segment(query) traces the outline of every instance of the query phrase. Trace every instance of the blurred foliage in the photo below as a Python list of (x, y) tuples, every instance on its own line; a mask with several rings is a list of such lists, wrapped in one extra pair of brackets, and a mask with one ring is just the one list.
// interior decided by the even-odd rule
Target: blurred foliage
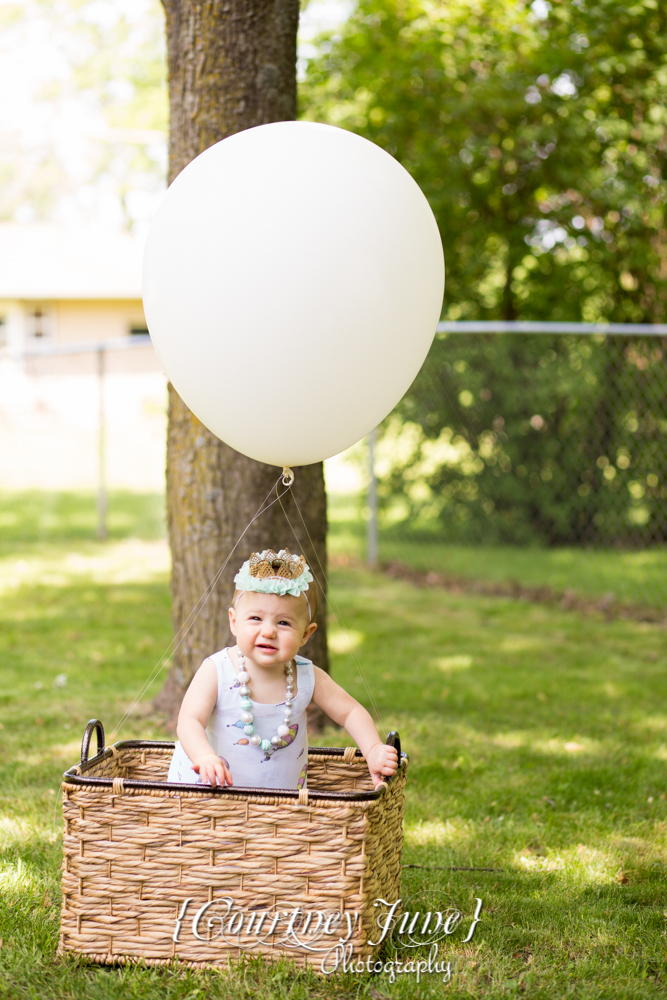
[(404, 164), (426, 193), (440, 226), (447, 264), (446, 318), (478, 318), (660, 321), (667, 296), (667, 249), (664, 210), (667, 186), (662, 176), (667, 118), (667, 9), (650, 0), (630, 7), (614, 0), (593, 4), (554, 2), (546, 18), (537, 17), (531, 8), (505, 0), (451, 0), (447, 5), (418, 0), (361, 0), (339, 34), (321, 41), (321, 55), (310, 62), (301, 92), (303, 117), (324, 119), (363, 135), (382, 146)]
[[(165, 185), (168, 108), (165, 74), (164, 16), (160, 0), (134, 0), (122, 3), (103, 0), (12, 0), (0, 5), (0, 59), (6, 78), (10, 75), (14, 101), (5, 101), (0, 109), (0, 220), (86, 222), (108, 222), (128, 228), (145, 223)], [(0, 73), (0, 90), (7, 86)]]
[[(662, 322), (667, 294), (666, 182), (663, 178), (667, 115), (667, 11), (654, 0), (628, 5), (614, 0), (520, 4), (499, 0), (451, 0), (447, 5), (419, 0), (358, 0), (349, 21), (335, 34), (320, 40), (320, 55), (310, 62), (302, 92), (303, 115), (354, 130), (384, 147), (408, 169), (426, 193), (440, 226), (448, 266), (443, 316), (451, 320), (475, 319)], [(382, 487), (385, 497), (404, 500), (404, 514), (440, 515), (446, 524), (469, 525), (464, 537), (518, 542), (640, 544), (665, 541), (664, 486), (667, 474), (665, 342), (624, 340), (590, 341), (552, 336), (456, 337), (437, 340), (422, 374), (388, 423), (392, 449)]]

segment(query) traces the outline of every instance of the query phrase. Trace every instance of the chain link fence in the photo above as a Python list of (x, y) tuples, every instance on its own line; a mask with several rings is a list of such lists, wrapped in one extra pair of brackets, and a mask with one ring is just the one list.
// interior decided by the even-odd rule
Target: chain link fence
[(382, 562), (397, 560), (426, 571), (469, 578), (515, 581), (516, 586), (552, 586), (561, 594), (575, 589), (612, 599), (659, 607), (667, 605), (667, 327), (592, 328), (570, 323), (575, 332), (562, 332), (552, 324), (479, 324), (483, 330), (459, 332), (461, 324), (443, 324), (423, 369), (408, 394), (379, 430), (375, 464), (379, 510), (379, 551)]

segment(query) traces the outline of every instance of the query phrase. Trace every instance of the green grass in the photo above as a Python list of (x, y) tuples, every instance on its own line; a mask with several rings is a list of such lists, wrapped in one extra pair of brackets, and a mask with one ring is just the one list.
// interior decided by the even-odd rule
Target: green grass
[[(344, 621), (332, 624), (333, 666), (337, 679), (366, 704), (370, 687), (385, 730), (398, 728), (410, 757), (404, 862), (426, 867), (404, 869), (403, 906), (422, 911), (457, 905), (469, 920), (476, 896), (483, 899), (482, 919), (470, 944), (454, 933), (440, 954), (452, 961), (453, 981), (445, 987), (435, 976), (422, 981), (419, 996), (630, 998), (663, 997), (666, 985), (664, 894), (667, 840), (667, 681), (664, 628), (648, 623), (603, 620), (546, 606), (425, 589), (348, 566), (332, 574), (332, 598)], [(126, 500), (127, 526), (105, 545), (87, 540), (66, 501), (41, 542), (25, 511), (0, 534), (0, 794), (1, 810), (0, 997), (54, 1000), (61, 998), (290, 998), (413, 997), (419, 993), (413, 976), (391, 985), (386, 976), (349, 975), (332, 981), (251, 961), (230, 973), (101, 968), (56, 958), (61, 838), (57, 792), (62, 771), (77, 760), (83, 724), (96, 715), (111, 729), (169, 642), (168, 554), (163, 539), (147, 537), (153, 500)], [(140, 714), (126, 725), (121, 737), (161, 735), (158, 719)], [(439, 870), (454, 865), (499, 868), (493, 873)], [(345, 742), (340, 733), (326, 733), (320, 742)]]
[[(70, 546), (74, 543), (83, 543), (95, 539), (98, 520), (95, 495), (91, 493), (46, 492), (34, 490), (0, 493), (0, 555), (7, 556), (14, 552), (32, 551), (52, 544)], [(112, 491), (110, 499), (107, 521), (109, 539), (136, 538), (150, 540), (163, 537), (165, 532), (164, 517), (164, 497), (160, 494), (138, 494), (125, 491)]]
[[(667, 547), (634, 552), (564, 548), (521, 548), (505, 546), (471, 546), (443, 543), (435, 530), (417, 533), (400, 526), (380, 528), (380, 558), (382, 562), (400, 561), (413, 568), (459, 578), (492, 582), (517, 581), (523, 586), (550, 587), (557, 592), (572, 590), (584, 596), (601, 597), (612, 593), (617, 601), (662, 608), (667, 606)], [(366, 551), (365, 528), (361, 518), (361, 506), (355, 496), (333, 496), (329, 504), (330, 530), (330, 552), (335, 555), (347, 555), (363, 561)]]

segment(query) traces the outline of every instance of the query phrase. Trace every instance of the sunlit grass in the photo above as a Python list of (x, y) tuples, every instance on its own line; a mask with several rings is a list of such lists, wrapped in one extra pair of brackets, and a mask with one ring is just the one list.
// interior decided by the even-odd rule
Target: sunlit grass
[[(428, 531), (415, 532), (403, 525), (387, 526), (380, 523), (380, 556), (382, 563), (397, 561), (425, 573), (434, 572), (451, 578), (492, 583), (518, 582), (522, 587), (549, 587), (557, 593), (572, 591), (580, 595), (600, 598), (611, 594), (617, 601), (662, 608), (667, 606), (667, 547), (635, 552), (556, 548), (457, 545), (443, 542), (439, 537), (436, 524)], [(352, 495), (329, 497), (329, 548), (334, 557), (349, 557), (362, 562), (366, 556), (366, 511), (359, 497)]]
[[(548, 606), (420, 588), (354, 567), (332, 573), (333, 596), (343, 619), (332, 623), (332, 660), (336, 678), (364, 703), (370, 690), (381, 715), (380, 730), (398, 729), (411, 759), (406, 808), (404, 862), (425, 867), (404, 869), (403, 905), (423, 911), (458, 906), (468, 919), (479, 897), (484, 903), (481, 922), (469, 944), (456, 934), (445, 947), (455, 972), (447, 988), (436, 978), (423, 980), (420, 995), (562, 997), (662, 997), (665, 991), (664, 888), (667, 865), (667, 686), (665, 630), (658, 625), (580, 615)], [(414, 981), (349, 976), (333, 982), (251, 963), (230, 973), (90, 968), (71, 960), (56, 960), (61, 850), (58, 793), (61, 772), (77, 760), (83, 726), (94, 715), (111, 729), (169, 644), (168, 552), (164, 539), (141, 536), (146, 519), (139, 506), (126, 534), (102, 545), (68, 528), (67, 508), (54, 536), (40, 543), (22, 513), (23, 543), (12, 537), (12, 525), (0, 530), (0, 750), (0, 887), (0, 997), (44, 998), (170, 997), (292, 998), (417, 995)], [(164, 736), (158, 718), (138, 713), (120, 736)], [(346, 742), (345, 734), (332, 730), (321, 737), (322, 744)], [(450, 867), (493, 868), (489, 871), (452, 871)]]
[[(51, 543), (80, 543), (95, 539), (98, 520), (95, 495), (84, 492), (50, 492), (34, 490), (0, 493), (0, 550), (5, 554), (17, 549), (23, 553), (35, 546), (41, 549)], [(137, 494), (125, 491), (113, 491), (110, 496), (107, 523), (109, 536), (112, 540), (130, 537), (148, 539), (164, 537), (164, 497), (160, 494)]]

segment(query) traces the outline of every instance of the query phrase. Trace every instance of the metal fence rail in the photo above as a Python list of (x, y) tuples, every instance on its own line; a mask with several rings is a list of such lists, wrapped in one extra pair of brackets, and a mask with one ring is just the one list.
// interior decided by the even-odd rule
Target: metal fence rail
[(618, 336), (631, 334), (651, 337), (667, 335), (667, 324), (593, 323), (514, 321), (441, 321), (437, 327), (437, 333), (507, 333), (566, 334), (589, 335)]

